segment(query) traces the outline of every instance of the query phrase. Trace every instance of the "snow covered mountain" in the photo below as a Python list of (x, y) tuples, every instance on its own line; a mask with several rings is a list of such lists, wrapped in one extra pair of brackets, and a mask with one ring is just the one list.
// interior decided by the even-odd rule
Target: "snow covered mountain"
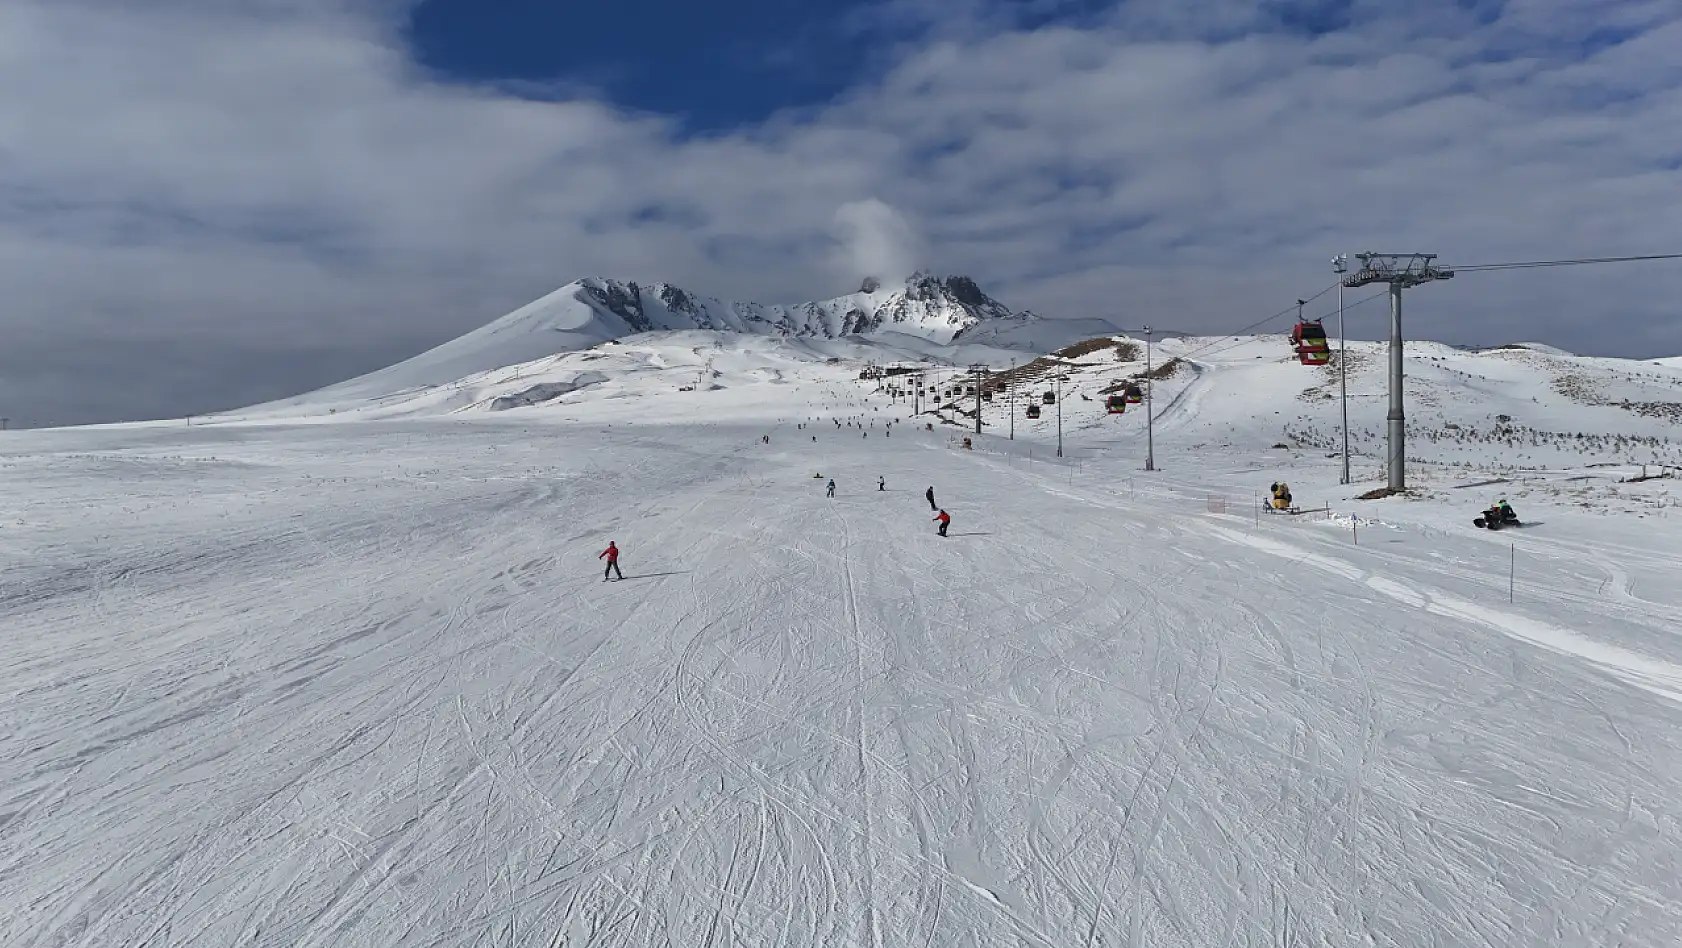
[[(593, 277), (573, 282), (487, 325), (398, 364), (325, 390), (332, 395), (370, 397), (453, 381), (477, 373), (510, 366), (644, 332), (706, 330), (813, 339), (838, 339), (851, 336), (879, 337), (895, 334), (943, 346), (970, 334), (1010, 340), (1001, 344), (1030, 345), (1046, 341), (1022, 331), (1046, 323), (1030, 312), (1016, 312), (984, 293), (971, 277), (941, 277), (919, 272), (900, 285), (889, 286), (867, 279), (857, 292), (825, 301), (783, 305), (730, 301), (701, 296), (665, 283), (646, 284)], [(1089, 331), (1085, 323), (1056, 334), (1061, 339)]]
[[(292, 419), (385, 420), (467, 413), (534, 412), (551, 419), (685, 418), (773, 409), (804, 388), (857, 380), (870, 364), (920, 366), (932, 393), (918, 401), (926, 421), (973, 428), (974, 398), (957, 378), (976, 362), (992, 366), (1006, 394), (982, 404), (984, 429), (1054, 442), (1059, 417), (1067, 435), (1135, 450), (1146, 434), (1142, 407), (1112, 416), (1105, 408), (1105, 396), (1146, 371), (1142, 341), (1115, 334), (1032, 359), (989, 331), (1014, 319), (977, 322), (951, 346), (899, 332), (832, 338), (719, 330), (653, 331), (508, 365), (490, 344), (468, 352), (497, 366), (457, 377), (446, 362), (439, 384), (422, 384), (418, 374), (353, 391), (373, 376), (281, 402), (198, 420), (202, 423)], [(1682, 366), (1668, 360), (1591, 359), (1528, 344), (1476, 351), (1416, 340), (1407, 349), (1409, 455), (1452, 472), (1477, 468), (1579, 467), (1586, 463), (1682, 465), (1682, 441), (1674, 436), (1682, 416)], [(1156, 435), (1195, 445), (1271, 453), (1278, 444), (1309, 452), (1333, 452), (1342, 445), (1337, 366), (1300, 366), (1280, 336), (1173, 339), (1156, 343)], [(1384, 457), (1388, 400), (1384, 343), (1351, 341), (1348, 353), (1350, 440), (1358, 469), (1372, 469)], [(1026, 418), (1026, 405), (1053, 389), (1056, 376), (1063, 376), (1063, 410)], [(1025, 330), (1066, 321), (1029, 319)]]

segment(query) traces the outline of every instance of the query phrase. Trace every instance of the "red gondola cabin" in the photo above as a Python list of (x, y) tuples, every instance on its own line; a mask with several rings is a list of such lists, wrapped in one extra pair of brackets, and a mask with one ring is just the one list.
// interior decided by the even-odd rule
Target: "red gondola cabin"
[(1329, 362), (1331, 354), (1327, 337), (1319, 320), (1301, 322), (1293, 328), (1290, 339), (1302, 365), (1324, 365)]

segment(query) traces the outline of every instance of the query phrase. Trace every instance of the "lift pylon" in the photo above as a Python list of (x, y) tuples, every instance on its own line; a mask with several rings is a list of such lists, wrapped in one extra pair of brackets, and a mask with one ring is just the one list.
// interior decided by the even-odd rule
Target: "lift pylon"
[(1384, 254), (1369, 252), (1354, 255), (1360, 262), (1359, 268), (1340, 282), (1343, 287), (1355, 288), (1384, 282), (1390, 286), (1391, 322), (1389, 361), (1390, 386), (1387, 453), (1388, 487), (1392, 492), (1406, 490), (1405, 465), (1405, 441), (1403, 337), (1401, 327), (1401, 308), (1402, 290), (1433, 281), (1451, 279), (1455, 271), (1434, 265), (1435, 254)]

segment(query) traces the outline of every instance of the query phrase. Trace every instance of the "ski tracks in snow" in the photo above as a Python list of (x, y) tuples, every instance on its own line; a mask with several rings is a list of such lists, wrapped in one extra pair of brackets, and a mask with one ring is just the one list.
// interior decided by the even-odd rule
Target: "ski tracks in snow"
[[(1285, 913), (1305, 943), (1545, 945), (1615, 941), (1657, 946), (1681, 938), (1675, 713), (1665, 676), (1472, 597), (1400, 553), (1347, 553), (1311, 538), (1257, 542), (1220, 519), (1166, 515), (992, 459), (895, 438), (792, 448), (745, 471), (746, 431), (673, 427), (619, 433), (482, 429), (461, 424), (390, 429), (392, 441), (348, 459), (332, 433), (292, 432), (241, 450), (333, 471), (331, 478), (230, 481), (232, 518), (195, 519), (161, 507), (107, 548), (54, 547), (35, 574), (51, 587), (0, 600), (0, 613), (29, 633), (2, 646), (0, 938), (8, 944), (466, 945), (1277, 945)], [(918, 493), (853, 488), (912, 473), (937, 485), (964, 536), (934, 537)], [(627, 582), (602, 583), (595, 554), (610, 536), (626, 550)], [(843, 486), (829, 501), (807, 459)], [(611, 448), (611, 474), (589, 458)]]

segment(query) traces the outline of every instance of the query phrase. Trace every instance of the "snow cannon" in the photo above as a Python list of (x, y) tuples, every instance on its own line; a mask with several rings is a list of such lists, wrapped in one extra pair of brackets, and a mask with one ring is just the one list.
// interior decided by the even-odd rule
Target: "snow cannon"
[(1276, 510), (1284, 511), (1292, 508), (1293, 499), (1287, 483), (1279, 482), (1271, 485), (1271, 507)]

